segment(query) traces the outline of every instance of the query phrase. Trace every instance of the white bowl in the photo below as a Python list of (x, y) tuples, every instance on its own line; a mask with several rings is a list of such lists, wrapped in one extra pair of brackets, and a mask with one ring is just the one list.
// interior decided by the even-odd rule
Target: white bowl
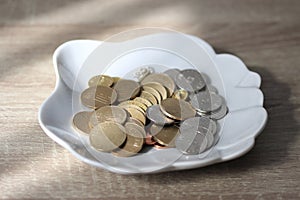
[[(159, 155), (156, 149), (131, 158), (118, 158), (106, 153), (96, 153), (90, 146), (87, 136), (79, 134), (72, 128), (71, 120), (74, 113), (78, 111), (81, 107), (77, 105), (74, 106), (74, 94), (73, 90), (76, 79), (88, 57), (101, 43), (100, 41), (82, 40), (76, 40), (67, 42), (58, 47), (53, 55), (53, 59), (56, 76), (56, 85), (54, 91), (45, 101), (42, 105), (39, 111), (39, 122), (42, 128), (48, 136), (68, 150), (76, 157), (84, 162), (97, 167), (103, 168), (116, 173), (126, 174), (154, 173), (167, 171), (188, 169), (201, 167), (233, 159), (243, 155), (249, 151), (253, 146), (255, 142), (255, 137), (261, 132), (265, 125), (267, 120), (267, 113), (263, 106), (264, 97), (260, 89), (261, 80), (260, 76), (256, 73), (249, 71), (245, 65), (238, 57), (228, 54), (216, 54), (213, 49), (209, 44), (202, 40), (193, 36), (187, 36), (203, 48), (212, 60), (222, 79), (222, 83), (221, 87), (213, 78), (211, 82), (225, 98), (229, 111), (225, 118), (219, 121), (218, 140), (213, 148), (201, 155), (179, 155), (177, 149), (171, 149), (159, 150)], [(108, 71), (109, 74), (122, 76), (127, 71), (123, 69), (116, 71), (113, 66)], [(86, 82), (91, 75), (83, 76), (82, 82)], [(189, 68), (183, 64), (179, 68)], [(82, 84), (81, 88), (87, 86)], [(211, 77), (212, 74), (207, 74)]]

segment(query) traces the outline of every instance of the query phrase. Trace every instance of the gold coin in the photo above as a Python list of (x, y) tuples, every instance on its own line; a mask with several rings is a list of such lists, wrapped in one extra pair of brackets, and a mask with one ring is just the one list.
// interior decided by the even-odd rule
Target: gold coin
[(146, 99), (151, 102), (152, 106), (153, 105), (158, 103), (155, 97), (150, 93), (146, 91), (142, 91), (140, 95), (140, 97)]
[(139, 120), (144, 126), (146, 122), (146, 118), (144, 114), (140, 111), (132, 107), (128, 107), (125, 109), (129, 112), (130, 116), (138, 120)]
[(138, 120), (132, 117), (130, 117), (127, 119), (127, 123), (134, 123), (144, 128), (144, 126), (141, 121)]
[(92, 112), (83, 111), (75, 114), (73, 118), (73, 125), (77, 131), (87, 134), (89, 134), (91, 129), (90, 128), (89, 124), (90, 118), (92, 114)]
[(147, 86), (153, 88), (159, 92), (162, 98), (162, 100), (167, 98), (167, 91), (165, 87), (159, 83), (157, 82), (149, 82), (145, 84), (142, 86)]
[(145, 116), (146, 113), (143, 109), (136, 105), (132, 104), (124, 104), (122, 105), (120, 104), (118, 105), (126, 110), (129, 108), (133, 108), (138, 110), (144, 114)]
[(126, 138), (126, 132), (125, 128), (121, 125), (115, 122), (104, 122), (97, 125), (93, 128), (91, 129), (90, 136), (90, 142), (93, 147), (97, 150), (107, 152), (109, 152), (119, 147), (125, 142)]
[(111, 121), (116, 122), (120, 124), (124, 124), (127, 119), (127, 112), (122, 108), (118, 106), (104, 106), (93, 112), (93, 113), (90, 119), (90, 126), (93, 127), (100, 123), (107, 121)]
[(130, 100), (122, 102), (119, 104), (119, 106), (131, 104), (131, 105), (135, 105), (141, 108), (143, 111), (144, 113), (147, 109), (147, 106), (144, 104), (138, 101)]
[(97, 75), (99, 76), (95, 76), (90, 79), (88, 83), (89, 87), (96, 86), (105, 86), (109, 87), (112, 86), (112, 85), (114, 81), (112, 77), (105, 75)]
[(105, 86), (95, 86), (97, 87), (92, 87), (88, 88), (82, 92), (81, 97), (81, 101), (83, 105), (90, 108), (95, 109), (108, 105), (112, 104), (116, 101), (117, 97), (117, 94), (115, 90), (109, 87)]
[(115, 149), (117, 150), (113, 151), (113, 154), (120, 157), (127, 157), (132, 156), (138, 153), (142, 149), (144, 142), (145, 134), (146, 136), (144, 129), (137, 125), (133, 123), (129, 123), (125, 125), (126, 135), (127, 133), (127, 138), (124, 144), (120, 149)]
[(173, 93), (172, 97), (176, 99), (186, 100), (188, 97), (188, 92), (186, 90), (180, 89), (178, 90), (177, 90)]
[(172, 95), (175, 89), (175, 84), (174, 82), (168, 75), (160, 73), (153, 73), (147, 76), (141, 81), (142, 85), (145, 85), (146, 83), (153, 82), (157, 82), (164, 86), (167, 90), (168, 92), (168, 96), (171, 96), (171, 93)]
[(112, 77), (113, 81), (113, 85), (115, 85), (120, 79), (120, 77)]
[(138, 125), (135, 123), (128, 122), (125, 124), (125, 128), (127, 132), (125, 133), (128, 135), (130, 135), (136, 137), (140, 137), (140, 134), (142, 134), (142, 137), (145, 138), (146, 138), (146, 133), (144, 127), (142, 127)]
[(118, 101), (120, 102), (131, 99), (135, 98), (139, 93), (140, 91), (140, 87), (139, 83), (136, 82), (132, 80), (122, 79), (120, 79), (114, 86), (114, 88), (116, 91), (118, 95)]
[(140, 102), (144, 104), (148, 107), (152, 106), (152, 103), (148, 100), (144, 98), (140, 97), (136, 97), (135, 99), (134, 97), (134, 101), (136, 101)]
[(161, 111), (168, 117), (177, 120), (184, 120), (188, 118), (194, 117), (196, 115), (196, 111), (193, 108), (190, 103), (186, 102), (186, 101), (173, 98), (168, 98), (164, 100), (163, 100), (160, 105)]
[(164, 126), (164, 127), (157, 125), (153, 124), (150, 128), (151, 135), (153, 132), (153, 139), (159, 143), (160, 144), (169, 147), (175, 147), (175, 141), (180, 132), (178, 127), (176, 126)]
[(156, 99), (158, 103), (160, 103), (162, 99), (162, 98), (159, 92), (153, 88), (152, 88), (148, 86), (142, 86), (143, 91), (146, 91), (152, 94)]

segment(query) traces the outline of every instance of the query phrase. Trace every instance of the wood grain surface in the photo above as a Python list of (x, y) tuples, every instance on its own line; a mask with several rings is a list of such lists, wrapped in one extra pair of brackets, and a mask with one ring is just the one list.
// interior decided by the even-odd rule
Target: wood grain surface
[[(0, 0), (0, 198), (15, 199), (29, 198), (39, 199), (43, 198), (78, 199), (92, 198), (105, 199), (259, 199), (300, 199), (300, 139), (299, 135), (300, 117), (300, 0), (205, 0), (197, 1), (145, 0), (109, 0), (105, 1), (89, 0), (74, 1), (68, 0)], [(265, 129), (257, 139), (254, 148), (246, 155), (236, 160), (207, 167), (192, 170), (151, 175), (129, 176), (118, 175), (84, 164), (44, 134), (38, 123), (37, 114), (40, 104), (49, 96), (55, 85), (55, 76), (52, 64), (52, 55), (55, 48), (65, 41), (76, 39), (93, 39), (102, 40), (113, 34), (129, 29), (148, 26), (169, 28), (201, 37), (211, 43), (219, 53), (228, 52), (241, 57), (250, 69), (259, 73), (263, 78), (262, 89), (265, 95), (265, 106), (269, 114), (269, 120)]]

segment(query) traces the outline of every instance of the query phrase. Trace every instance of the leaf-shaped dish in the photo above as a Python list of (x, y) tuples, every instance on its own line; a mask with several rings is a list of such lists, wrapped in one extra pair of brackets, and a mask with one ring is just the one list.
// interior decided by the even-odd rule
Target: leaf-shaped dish
[[(265, 125), (267, 120), (267, 113), (263, 106), (264, 97), (260, 89), (261, 80), (260, 76), (256, 73), (249, 71), (245, 65), (238, 57), (228, 54), (216, 54), (213, 49), (209, 44), (202, 40), (193, 36), (186, 36), (189, 37), (206, 51), (207, 55), (212, 59), (223, 81), (221, 89), (216, 85), (217, 89), (221, 90), (228, 106), (229, 112), (226, 117), (219, 121), (219, 139), (211, 150), (204, 155), (183, 155), (177, 156), (176, 152), (169, 150), (161, 150), (160, 157), (155, 157), (150, 153), (145, 153), (141, 156), (136, 156), (136, 158), (114, 158), (104, 153), (100, 160), (89, 147), (87, 136), (79, 135), (72, 127), (71, 119), (74, 113), (72, 106), (74, 81), (76, 80), (81, 68), (88, 57), (101, 43), (100, 41), (84, 40), (76, 40), (67, 42), (58, 47), (53, 55), (53, 59), (56, 76), (56, 85), (54, 91), (45, 101), (42, 105), (39, 111), (39, 122), (42, 128), (48, 136), (68, 150), (79, 159), (93, 166), (103, 168), (116, 173), (125, 174), (155, 173), (167, 171), (188, 169), (201, 167), (233, 159), (243, 155), (249, 151), (253, 146), (255, 142), (255, 137), (261, 132)], [(169, 163), (164, 163), (164, 158), (176, 154), (176, 161)]]

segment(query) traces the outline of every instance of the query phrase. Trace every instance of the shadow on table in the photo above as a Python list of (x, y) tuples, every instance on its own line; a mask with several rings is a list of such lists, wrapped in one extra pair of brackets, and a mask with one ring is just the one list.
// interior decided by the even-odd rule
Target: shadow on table
[(299, 130), (299, 126), (295, 118), (295, 111), (297, 107), (289, 100), (291, 96), (291, 89), (288, 84), (278, 81), (271, 72), (264, 68), (260, 67), (249, 67), (251, 71), (258, 72), (262, 78), (262, 84), (261, 88), (265, 97), (265, 101), (264, 105), (269, 115), (268, 121), (264, 130), (256, 139), (256, 143), (253, 149), (249, 153), (242, 157), (234, 160), (202, 168), (184, 171), (172, 172), (165, 173), (154, 175), (150, 175), (149, 180), (155, 182), (156, 184), (160, 184), (158, 180), (164, 180), (168, 179), (168, 182), (176, 182), (179, 180), (204, 179), (210, 175), (219, 176), (234, 174), (245, 171), (263, 167), (266, 168), (270, 167), (273, 168), (287, 160), (289, 146), (294, 142)]

